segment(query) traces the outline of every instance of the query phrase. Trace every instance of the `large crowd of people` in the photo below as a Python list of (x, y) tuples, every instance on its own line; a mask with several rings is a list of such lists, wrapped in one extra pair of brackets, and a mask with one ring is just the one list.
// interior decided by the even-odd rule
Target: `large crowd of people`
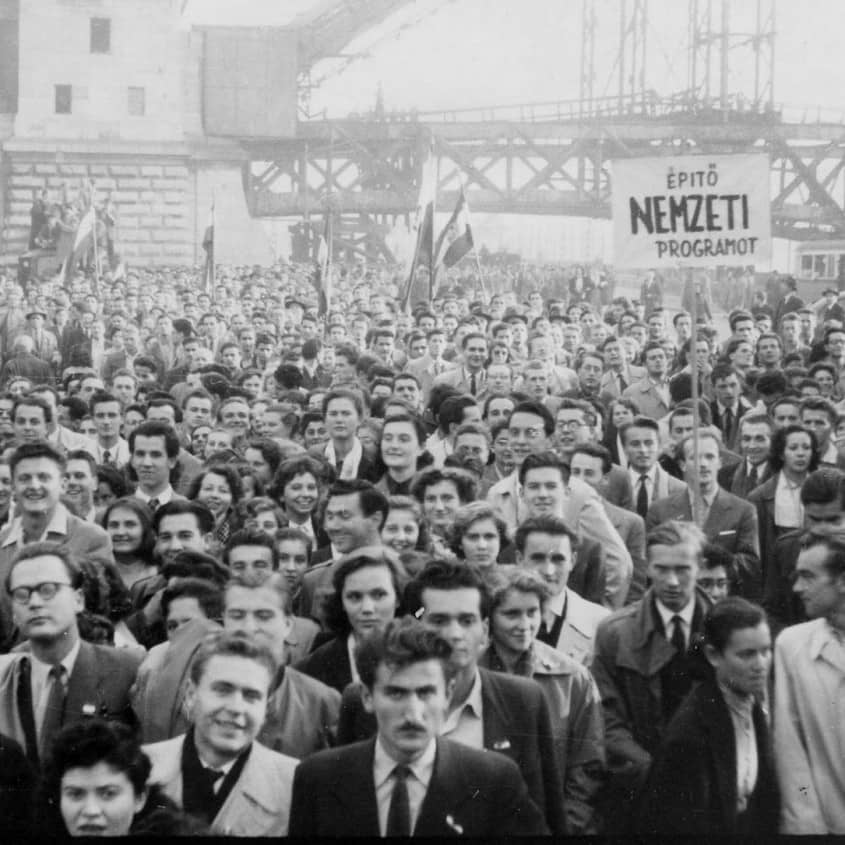
[(60, 279), (0, 277), (0, 820), (5, 835), (447, 836), (844, 834), (845, 830), (845, 728), (839, 697), (845, 675), (845, 313), (835, 289), (806, 304), (789, 276), (758, 285), (748, 267), (732, 270), (725, 288), (698, 274), (674, 291), (653, 271), (625, 298), (605, 270), (499, 267), (483, 280), (469, 260), (447, 274), (432, 300), (401, 308), (403, 278), (382, 263), (334, 265), (330, 300), (323, 310), (310, 265), (218, 268), (215, 284), (204, 286), (199, 268), (135, 269), (94, 279), (76, 267)]

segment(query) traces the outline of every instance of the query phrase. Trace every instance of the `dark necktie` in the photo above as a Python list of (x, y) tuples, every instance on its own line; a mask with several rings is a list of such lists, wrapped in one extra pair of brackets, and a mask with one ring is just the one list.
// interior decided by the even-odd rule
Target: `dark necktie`
[(686, 642), (683, 629), (683, 619), (677, 614), (672, 617), (673, 628), (670, 641), (676, 652), (680, 655), (684, 655), (686, 651)]
[(153, 498), (148, 501), (148, 506), (150, 510), (154, 513), (158, 508), (160, 504), (159, 500), (157, 498)]
[(750, 486), (750, 490), (757, 486), (758, 482), (758, 474), (756, 466), (752, 465), (748, 474), (748, 479)]
[(411, 837), (410, 804), (406, 780), (410, 773), (410, 769), (405, 766), (396, 766), (393, 772), (394, 784), (387, 820), (386, 837)]
[(44, 760), (51, 747), (53, 739), (61, 728), (65, 701), (65, 690), (64, 679), (65, 667), (61, 664), (56, 664), (50, 668), (48, 675), (50, 683), (50, 688), (47, 702), (41, 726), (40, 747), (39, 752), (40, 760)]
[(627, 388), (627, 384), (625, 379), (621, 373), (618, 375), (619, 389), (620, 395)]
[(645, 520), (647, 515), (648, 507), (648, 494), (646, 486), (649, 477), (645, 474), (640, 475), (636, 504), (636, 512)]
[(726, 442), (730, 439), (734, 417), (732, 410), (728, 407), (723, 414), (723, 434)]
[(472, 372), (471, 377), (470, 386), (472, 395), (475, 396), (477, 392), (477, 383), (476, 374)]
[(106, 466), (107, 465), (111, 464), (111, 457), (110, 452), (109, 450), (105, 450), (103, 454), (103, 462)]

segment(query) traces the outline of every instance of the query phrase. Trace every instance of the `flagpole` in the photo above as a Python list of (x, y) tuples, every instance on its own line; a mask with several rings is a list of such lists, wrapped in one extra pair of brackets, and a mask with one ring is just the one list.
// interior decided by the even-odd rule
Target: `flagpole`
[(94, 201), (94, 186), (93, 181), (89, 180), (90, 194), (89, 199), (90, 207), (93, 211), (93, 222), (92, 226), (93, 238), (94, 260), (94, 294), (99, 299), (100, 277), (100, 271), (97, 232), (97, 214)]
[(435, 157), (435, 171), (434, 188), (432, 198), (432, 217), (431, 234), (429, 272), (429, 305), (433, 303), (435, 292), (436, 270), (436, 262), (435, 247), (436, 239), (435, 234), (436, 222), (437, 194), (439, 189), (440, 179), (440, 160), (435, 153), (434, 140), (433, 135), (430, 141), (430, 155)]

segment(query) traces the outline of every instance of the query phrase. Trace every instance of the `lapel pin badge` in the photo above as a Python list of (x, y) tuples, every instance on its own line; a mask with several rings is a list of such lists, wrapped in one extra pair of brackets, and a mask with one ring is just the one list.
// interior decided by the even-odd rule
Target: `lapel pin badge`
[(92, 717), (96, 715), (96, 708), (95, 704), (89, 703), (85, 703), (82, 707), (82, 715), (88, 717)]
[(506, 750), (511, 748), (511, 744), (507, 738), (493, 742), (493, 750), (501, 751)]
[(455, 821), (454, 817), (450, 814), (451, 815), (447, 815), (445, 820), (447, 825), (459, 835), (463, 835), (464, 831), (463, 827)]

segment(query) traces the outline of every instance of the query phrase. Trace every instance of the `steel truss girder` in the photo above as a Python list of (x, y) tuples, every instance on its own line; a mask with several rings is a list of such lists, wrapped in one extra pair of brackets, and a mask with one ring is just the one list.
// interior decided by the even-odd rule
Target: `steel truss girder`
[(692, 126), (657, 139), (636, 126), (633, 132), (614, 124), (599, 129), (594, 123), (565, 137), (542, 126), (510, 125), (492, 134), (489, 125), (480, 124), (478, 133), (446, 131), (439, 125), (410, 124), (401, 132), (385, 133), (382, 124), (361, 122), (334, 126), (328, 138), (299, 139), (276, 144), (271, 161), (254, 155), (248, 199), (252, 215), (262, 217), (304, 217), (321, 210), (328, 200), (342, 214), (359, 214), (376, 218), (407, 216), (416, 205), (421, 159), (431, 137), (438, 162), (438, 209), (451, 210), (464, 183), (472, 211), (481, 212), (574, 216), (609, 218), (613, 159), (688, 153), (768, 152), (771, 160), (773, 229), (776, 235), (796, 239), (845, 236), (845, 130), (808, 134), (794, 141), (776, 131), (738, 132), (707, 125), (698, 130)]

